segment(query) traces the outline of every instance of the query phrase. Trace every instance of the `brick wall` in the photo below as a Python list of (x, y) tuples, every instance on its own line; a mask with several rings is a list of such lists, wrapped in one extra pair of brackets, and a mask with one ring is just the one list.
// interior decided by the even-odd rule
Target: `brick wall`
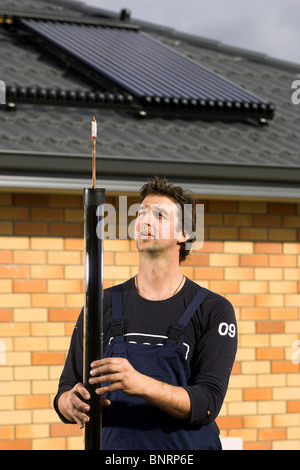
[[(239, 331), (239, 349), (227, 396), (218, 420), (222, 435), (242, 437), (245, 449), (300, 449), (300, 376), (299, 371), (300, 351), (300, 204), (257, 201), (225, 201), (211, 200), (205, 202), (205, 243), (202, 250), (191, 255), (182, 266), (183, 272), (198, 283), (227, 297), (235, 307)], [(0, 193), (0, 449), (82, 449), (82, 436), (77, 427), (62, 425), (51, 407), (76, 318), (84, 301), (83, 278), (83, 215), (81, 195)], [(139, 257), (131, 240), (106, 240), (104, 264), (105, 288), (135, 275)]]

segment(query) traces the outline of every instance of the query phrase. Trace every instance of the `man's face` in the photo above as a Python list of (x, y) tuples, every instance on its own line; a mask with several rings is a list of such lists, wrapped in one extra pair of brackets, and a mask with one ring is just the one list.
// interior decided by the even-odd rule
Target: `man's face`
[(179, 247), (178, 242), (183, 241), (182, 231), (180, 229), (180, 218), (179, 220), (180, 207), (167, 197), (159, 195), (148, 195), (143, 201), (139, 210), (135, 225), (135, 239), (136, 245), (139, 251), (159, 254), (166, 250), (175, 250), (179, 251)]

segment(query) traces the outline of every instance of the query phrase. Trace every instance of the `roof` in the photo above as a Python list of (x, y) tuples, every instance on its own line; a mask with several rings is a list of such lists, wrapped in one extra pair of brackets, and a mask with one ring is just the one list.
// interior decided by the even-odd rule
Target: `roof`
[(69, 190), (80, 190), (91, 183), (91, 154), (90, 121), (94, 115), (98, 123), (97, 158), (97, 181), (109, 191), (136, 192), (147, 177), (156, 174), (164, 175), (201, 195), (231, 197), (240, 196), (296, 199), (300, 197), (300, 132), (300, 106), (291, 104), (292, 82), (299, 77), (300, 65), (271, 58), (262, 54), (227, 46), (215, 41), (178, 32), (172, 29), (134, 20), (128, 22), (138, 26), (142, 31), (171, 48), (273, 105), (275, 110), (273, 119), (255, 120), (243, 119), (240, 113), (230, 117), (215, 113), (195, 111), (190, 103), (177, 108), (162, 102), (149, 106), (136, 103), (130, 94), (111, 88), (105, 82), (95, 85), (94, 72), (80, 70), (67, 58), (40, 43), (39, 37), (18, 27), (17, 19), (29, 16), (44, 17), (55, 16), (79, 22), (114, 22), (120, 24), (119, 14), (93, 8), (76, 1), (2, 0), (0, 14), (4, 18), (0, 33), (0, 79), (6, 83), (8, 106), (0, 105), (0, 187)]

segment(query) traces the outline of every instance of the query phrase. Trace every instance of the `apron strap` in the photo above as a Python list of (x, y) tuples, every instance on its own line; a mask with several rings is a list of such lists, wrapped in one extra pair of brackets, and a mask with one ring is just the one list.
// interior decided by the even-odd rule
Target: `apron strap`
[(117, 285), (112, 287), (112, 329), (114, 340), (115, 340), (118, 336), (117, 341), (123, 341), (123, 323), (122, 319), (123, 315), (122, 310), (122, 287), (121, 285)]
[(184, 329), (190, 320), (205, 298), (211, 291), (205, 288), (201, 288), (198, 292), (194, 297), (178, 321), (172, 328), (168, 337), (167, 346), (173, 343), (177, 343), (182, 334)]

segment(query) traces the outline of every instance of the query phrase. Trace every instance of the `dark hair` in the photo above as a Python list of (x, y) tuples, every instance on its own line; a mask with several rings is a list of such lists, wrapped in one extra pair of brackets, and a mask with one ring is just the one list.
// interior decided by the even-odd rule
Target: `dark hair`
[[(188, 226), (192, 228), (192, 233), (190, 238), (186, 242), (180, 243), (179, 262), (184, 261), (190, 252), (192, 242), (195, 240), (196, 222), (196, 201), (191, 192), (186, 191), (179, 186), (175, 186), (165, 178), (156, 176), (152, 179), (148, 179), (148, 182), (141, 187), (138, 202), (142, 203), (145, 198), (149, 195), (161, 195), (169, 198), (175, 203), (180, 204), (182, 217), (181, 225), (183, 232), (185, 231), (184, 223), (188, 221)], [(186, 204), (190, 205), (193, 211), (186, 211), (186, 215), (184, 218), (184, 207)], [(187, 220), (187, 215), (191, 215), (192, 220)]]

